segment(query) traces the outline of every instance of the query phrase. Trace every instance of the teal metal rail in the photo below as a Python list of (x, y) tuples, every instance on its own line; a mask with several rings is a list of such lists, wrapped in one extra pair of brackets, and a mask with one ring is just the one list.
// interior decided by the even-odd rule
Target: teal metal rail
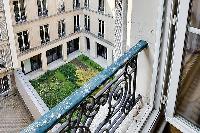
[[(89, 81), (76, 91), (70, 96), (65, 99), (60, 103), (56, 106), (50, 110), (40, 118), (39, 119), (35, 121), (26, 128), (21, 131), (21, 133), (41, 133), (45, 132), (49, 130), (58, 123), (61, 118), (65, 115), (66, 115), (75, 108), (77, 107), (100, 86), (107, 81), (122, 68), (126, 65), (128, 61), (129, 61), (134, 58), (132, 57), (137, 57), (138, 53), (148, 46), (147, 42), (141, 40), (134, 46), (128, 51), (122, 55), (119, 59), (110, 66), (105, 69), (100, 73)], [(137, 68), (137, 63), (136, 66)]]

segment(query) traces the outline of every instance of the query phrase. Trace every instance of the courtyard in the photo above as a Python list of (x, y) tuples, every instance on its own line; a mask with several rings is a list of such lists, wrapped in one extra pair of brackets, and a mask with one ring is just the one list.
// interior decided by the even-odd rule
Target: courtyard
[(80, 55), (80, 56), (76, 58), (70, 62), (62, 66), (55, 70), (49, 71), (48, 71), (43, 75), (36, 79), (30, 81), (32, 85), (38, 93), (43, 100), (46, 105), (50, 108), (54, 107), (57, 104), (63, 100), (73, 92), (87, 82), (93, 77), (103, 70), (103, 68), (99, 65), (87, 57), (83, 55)]

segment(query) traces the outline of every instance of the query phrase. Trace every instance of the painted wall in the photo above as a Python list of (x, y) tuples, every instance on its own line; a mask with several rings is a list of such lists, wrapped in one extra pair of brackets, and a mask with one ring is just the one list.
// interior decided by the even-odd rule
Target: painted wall
[(156, 38), (157, 22), (158, 14), (159, 0), (128, 0), (128, 18), (127, 22), (128, 30), (127, 49), (134, 45), (135, 44), (141, 39), (147, 41), (149, 45), (148, 49), (139, 54), (138, 61), (138, 70), (137, 83), (138, 93), (142, 94), (147, 100), (148, 98), (151, 90), (151, 83), (153, 68), (155, 50)]
[[(15, 21), (15, 18), (13, 6), (13, 0), (9, 0), (9, 6), (7, 11), (10, 15), (11, 19), (7, 18), (7, 20), (12, 28), (10, 28), (9, 33), (12, 34), (12, 38), (10, 38), (10, 41), (15, 48), (16, 52), (12, 52), (16, 55), (18, 55), (18, 59), (15, 60), (16, 64), (19, 64), (15, 67), (20, 69), (20, 62), (30, 58), (36, 55), (44, 52), (50, 49), (66, 43), (71, 40), (78, 37), (89, 37), (91, 41), (91, 44), (93, 48), (90, 54), (92, 58), (98, 61), (96, 56), (95, 47), (97, 42), (100, 43), (108, 48), (108, 61), (103, 61), (102, 66), (109, 66), (112, 62), (112, 52), (113, 46), (109, 45), (110, 43), (114, 43), (114, 30), (115, 26), (114, 21), (114, 14), (115, 0), (105, 0), (105, 10), (103, 14), (98, 12), (98, 0), (92, 1), (94, 0), (89, 0), (89, 9), (85, 9), (75, 10), (73, 8), (73, 0), (64, 0), (66, 10), (63, 14), (58, 13), (58, 6), (59, 0), (53, 0), (55, 1), (47, 0), (48, 17), (38, 17), (38, 11), (37, 0), (25, 0), (26, 10), (27, 22), (19, 23), (18, 25)], [(80, 35), (74, 32), (74, 16), (79, 14), (80, 20), (80, 28), (84, 30), (84, 15), (90, 15), (90, 32), (93, 34), (89, 34), (81, 33)], [(29, 36), (30, 48), (35, 50), (28, 51), (22, 54), (19, 50), (18, 38), (17, 33), (27, 30), (29, 31)], [(47, 45), (42, 45), (40, 37), (40, 26), (46, 25), (44, 24), (49, 24), (50, 43)], [(66, 27), (65, 26), (66, 35), (68, 37), (60, 39), (58, 36), (58, 21), (63, 20), (61, 19), (65, 19)], [(105, 24), (104, 33), (105, 34), (104, 39), (105, 41), (103, 41), (97, 37), (99, 28), (99, 20), (103, 20)], [(80, 41), (80, 51), (84, 53), (86, 44), (85, 41)], [(84, 0), (80, 0), (81, 7), (85, 6), (84, 5)], [(47, 68), (47, 66), (43, 65), (43, 68)], [(27, 64), (27, 71), (29, 68)], [(107, 41), (109, 43), (105, 43)]]

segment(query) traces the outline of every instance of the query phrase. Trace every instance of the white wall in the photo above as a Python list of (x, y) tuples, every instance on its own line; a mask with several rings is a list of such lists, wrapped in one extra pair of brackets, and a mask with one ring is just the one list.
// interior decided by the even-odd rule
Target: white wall
[(158, 14), (159, 0), (129, 0), (128, 9), (128, 23), (127, 21), (128, 29), (128, 36), (127, 43), (128, 47), (130, 47), (137, 43), (139, 40), (143, 40), (147, 41), (149, 45), (148, 49), (139, 54), (138, 60), (138, 64), (137, 83), (138, 93), (142, 94), (145, 97), (149, 97), (150, 88), (152, 72), (153, 71), (154, 55), (155, 51), (154, 51), (156, 39), (157, 22)]
[(43, 115), (49, 110), (48, 108), (39, 95), (33, 87), (26, 76), (25, 76), (21, 70), (17, 70), (16, 72), (15, 70), (15, 77), (16, 85), (20, 94), (29, 110), (32, 115), (34, 119), (37, 119)]

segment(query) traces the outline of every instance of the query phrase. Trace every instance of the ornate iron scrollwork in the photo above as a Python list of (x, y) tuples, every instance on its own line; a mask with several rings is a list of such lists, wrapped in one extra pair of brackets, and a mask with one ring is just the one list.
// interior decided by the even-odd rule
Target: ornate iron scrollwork
[(76, 107), (68, 114), (63, 118), (65, 122), (62, 124), (60, 132), (84, 133), (94, 132), (97, 133), (109, 132), (114, 132), (133, 108), (138, 101), (142, 97), (139, 95), (136, 99), (135, 96), (136, 83), (137, 65), (137, 56), (135, 56), (125, 64), (120, 73), (113, 76), (106, 84), (101, 86), (99, 90), (101, 90), (97, 94), (93, 94), (84, 100), (81, 104)]

